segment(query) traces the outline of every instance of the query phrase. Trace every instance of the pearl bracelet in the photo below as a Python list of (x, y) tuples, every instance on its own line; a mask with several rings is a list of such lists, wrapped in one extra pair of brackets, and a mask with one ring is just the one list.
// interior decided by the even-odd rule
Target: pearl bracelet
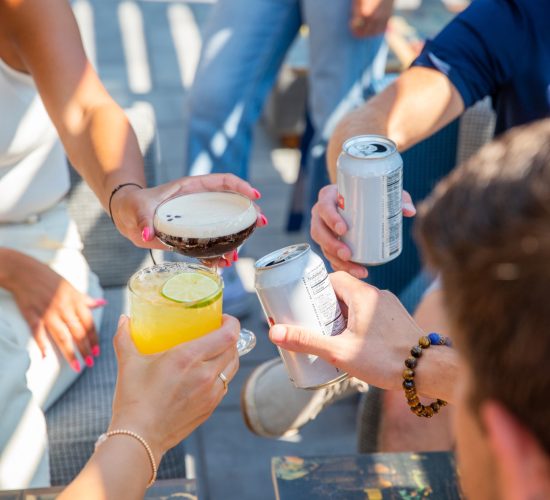
[(156, 479), (157, 473), (157, 467), (152, 450), (146, 441), (141, 436), (134, 432), (129, 430), (123, 429), (114, 429), (116, 430), (109, 431), (100, 435), (97, 440), (95, 444), (95, 450), (104, 442), (110, 437), (118, 435), (126, 435), (131, 437), (135, 439), (141, 443), (145, 449), (147, 453), (151, 465), (152, 471), (152, 476), (148, 484), (147, 483), (147, 488), (151, 487), (154, 483)]

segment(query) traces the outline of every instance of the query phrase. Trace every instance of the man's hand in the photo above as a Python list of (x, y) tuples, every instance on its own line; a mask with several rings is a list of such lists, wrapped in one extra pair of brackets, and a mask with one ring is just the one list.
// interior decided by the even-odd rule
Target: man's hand
[[(314, 206), (312, 210), (311, 233), (312, 239), (319, 244), (323, 253), (330, 263), (334, 270), (340, 270), (345, 271), (360, 279), (365, 278), (368, 274), (367, 269), (361, 265), (351, 262), (351, 251), (340, 239), (348, 230), (346, 223), (339, 213), (337, 207), (338, 190), (336, 185), (332, 184), (321, 189), (318, 201)], [(403, 216), (412, 217), (417, 213), (409, 193), (403, 191)]]
[(352, 7), (352, 11), (349, 25), (353, 35), (359, 38), (376, 35), (384, 32), (393, 10), (393, 0), (353, 0)]
[(390, 390), (395, 390), (401, 388), (403, 363), (408, 354), (409, 350), (423, 333), (394, 295), (387, 291), (381, 291), (352, 277), (348, 273), (339, 272), (331, 275), (331, 280), (338, 298), (341, 302), (348, 322), (346, 330), (337, 336), (325, 336), (293, 326), (285, 325), (275, 325), (270, 330), (270, 338), (278, 346), (287, 350), (317, 355), (353, 376), (375, 386)]
[(49, 343), (48, 336), (52, 339), (75, 371), (80, 371), (81, 367), (75, 353), (75, 345), (88, 366), (93, 366), (93, 356), (99, 355), (99, 344), (91, 310), (106, 303), (101, 299), (95, 299), (81, 293), (62, 277), (46, 265), (35, 259), (19, 252), (9, 251), (7, 258), (3, 259), (3, 265), (9, 265), (8, 278), (4, 287), (11, 292), (22, 315), (30, 327), (32, 335), (43, 355), (46, 355)]

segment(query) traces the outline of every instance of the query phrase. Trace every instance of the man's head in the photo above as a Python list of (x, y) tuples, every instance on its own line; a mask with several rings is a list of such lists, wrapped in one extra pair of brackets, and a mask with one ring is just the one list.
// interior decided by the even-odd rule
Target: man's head
[(485, 148), (442, 181), (422, 208), (418, 232), (427, 262), (440, 273), (447, 311), (452, 325), (452, 333), (464, 362), (464, 378), (459, 382), (461, 394), (456, 424), (459, 461), (466, 493), (472, 498), (550, 498), (550, 446), (550, 120), (513, 130)]

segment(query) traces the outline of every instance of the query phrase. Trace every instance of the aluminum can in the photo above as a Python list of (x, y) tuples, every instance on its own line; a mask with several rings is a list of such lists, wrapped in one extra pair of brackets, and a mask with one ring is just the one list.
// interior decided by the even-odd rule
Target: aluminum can
[[(339, 335), (346, 327), (346, 322), (343, 316), (324, 263), (320, 257), (313, 252), (308, 244), (298, 244), (279, 249), (259, 259), (255, 264), (255, 288), (262, 307), (270, 326), (279, 323), (299, 326), (326, 336)], [(286, 368), (290, 379), (296, 387), (304, 389), (315, 389), (329, 385), (347, 377), (347, 374), (317, 356), (301, 353), (290, 352), (279, 348), (279, 352)]]
[(338, 211), (348, 225), (348, 230), (341, 240), (351, 248), (353, 262), (372, 266), (386, 263), (399, 256), (402, 250), (402, 192), (403, 162), (394, 142), (387, 138), (377, 135), (365, 135), (351, 138), (345, 142), (337, 163)]

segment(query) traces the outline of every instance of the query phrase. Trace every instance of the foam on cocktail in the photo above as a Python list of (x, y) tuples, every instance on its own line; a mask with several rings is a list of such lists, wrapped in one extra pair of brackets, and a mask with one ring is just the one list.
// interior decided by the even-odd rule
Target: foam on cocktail
[(186, 238), (208, 238), (224, 236), (240, 232), (254, 224), (257, 217), (255, 208), (247, 198), (237, 194), (225, 192), (208, 192), (206, 193), (197, 193), (180, 196), (167, 201), (158, 208), (155, 218), (155, 228), (159, 231), (168, 235)]
[(228, 192), (208, 192), (188, 194), (176, 197), (165, 202), (157, 208), (154, 221), (155, 233), (159, 239), (180, 252), (190, 256), (203, 258), (222, 255), (238, 247), (254, 231), (257, 216), (255, 208), (249, 199), (236, 193)]

